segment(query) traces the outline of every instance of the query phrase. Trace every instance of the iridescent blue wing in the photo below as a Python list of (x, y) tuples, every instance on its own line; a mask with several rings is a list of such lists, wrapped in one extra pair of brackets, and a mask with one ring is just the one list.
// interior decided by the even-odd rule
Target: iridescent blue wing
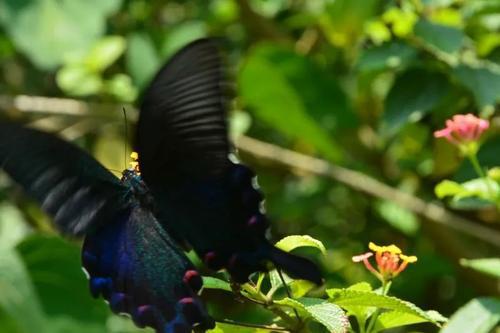
[(144, 94), (137, 131), (137, 146), (141, 172), (157, 203), (159, 220), (175, 232), (176, 238), (182, 238), (191, 245), (200, 257), (213, 269), (227, 268), (236, 282), (246, 282), (250, 273), (268, 268), (266, 263), (270, 261), (287, 271), (291, 276), (321, 283), (321, 276), (317, 267), (310, 261), (284, 252), (272, 246), (264, 236), (268, 223), (261, 209), (262, 195), (253, 185), (253, 172), (243, 165), (231, 163), (228, 156), (231, 146), (228, 140), (226, 121), (226, 108), (229, 97), (224, 63), (216, 42), (210, 39), (200, 39), (182, 49), (161, 69)]
[(0, 122), (0, 167), (16, 182), (22, 186), (27, 194), (40, 203), (44, 211), (53, 216), (55, 224), (61, 232), (71, 235), (83, 235), (89, 229), (104, 221), (108, 221), (113, 218), (115, 213), (128, 205), (127, 188), (122, 185), (119, 180), (86, 152), (50, 134), (22, 127), (18, 124), (6, 122)]
[(0, 123), (0, 167), (23, 187), (28, 194), (38, 201), (46, 212), (53, 216), (57, 228), (70, 235), (87, 234), (81, 259), (90, 276), (91, 292), (96, 296), (103, 295), (114, 311), (129, 313), (140, 326), (152, 326), (160, 333), (190, 332), (193, 325), (202, 329), (214, 326), (196, 294), (201, 286), (201, 279), (184, 254), (172, 241), (166, 231), (158, 223), (148, 208), (141, 206), (142, 202), (132, 195), (132, 191), (84, 151), (52, 135), (10, 123)]
[(106, 299), (114, 313), (128, 313), (139, 327), (150, 326), (160, 333), (172, 333), (191, 332), (192, 328), (203, 330), (213, 328), (214, 324), (197, 295), (202, 285), (202, 279), (187, 258), (148, 210), (135, 206), (118, 218), (86, 236), (82, 253), (83, 264), (90, 277), (90, 289), (95, 298), (101, 295)]

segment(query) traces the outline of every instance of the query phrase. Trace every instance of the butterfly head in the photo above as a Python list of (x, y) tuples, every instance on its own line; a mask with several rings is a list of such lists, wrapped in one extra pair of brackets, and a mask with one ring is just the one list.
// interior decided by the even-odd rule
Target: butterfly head
[(130, 188), (135, 195), (141, 202), (146, 203), (151, 203), (153, 198), (150, 198), (149, 191), (146, 185), (143, 181), (141, 175), (139, 167), (138, 158), (138, 153), (132, 152), (130, 156), (132, 160), (130, 163), (130, 167), (126, 169), (122, 172), (122, 176), (121, 180), (126, 186)]

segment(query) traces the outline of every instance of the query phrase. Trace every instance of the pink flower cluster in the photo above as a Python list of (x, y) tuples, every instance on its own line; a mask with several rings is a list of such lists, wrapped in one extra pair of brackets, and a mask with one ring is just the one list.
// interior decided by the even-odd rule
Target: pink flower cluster
[(452, 119), (447, 120), (445, 128), (434, 132), (434, 136), (437, 138), (445, 138), (452, 144), (458, 145), (478, 140), (484, 131), (486, 131), (489, 127), (489, 121), (479, 118), (470, 113), (465, 115), (454, 115)]

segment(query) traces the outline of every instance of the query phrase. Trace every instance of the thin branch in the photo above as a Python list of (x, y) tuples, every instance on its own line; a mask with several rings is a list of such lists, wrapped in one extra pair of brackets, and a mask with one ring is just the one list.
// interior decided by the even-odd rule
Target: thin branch
[[(240, 136), (236, 143), (237, 147), (242, 151), (252, 155), (259, 159), (265, 160), (288, 167), (292, 169), (297, 169), (321, 176), (327, 177), (344, 184), (353, 189), (381, 199), (390, 201), (426, 219), (477, 238), (500, 248), (500, 233), (494, 230), (451, 212), (437, 203), (427, 202), (411, 194), (399, 190), (363, 173), (332, 164), (326, 161), (289, 150), (245, 136)], [(115, 119), (120, 115), (121, 105), (89, 103), (71, 99), (51, 98), (36, 96), (10, 96), (0, 95), (0, 109), (63, 115), (84, 116), (102, 115)], [(129, 116), (136, 118), (137, 112), (129, 112)], [(133, 107), (126, 107), (132, 111)]]
[(240, 136), (236, 144), (239, 149), (258, 158), (295, 169), (330, 178), (358, 191), (363, 192), (372, 196), (390, 201), (427, 219), (477, 238), (500, 248), (500, 233), (453, 213), (436, 203), (427, 202), (415, 196), (392, 187), (365, 174), (336, 165), (323, 160), (302, 154), (267, 143), (245, 136)]

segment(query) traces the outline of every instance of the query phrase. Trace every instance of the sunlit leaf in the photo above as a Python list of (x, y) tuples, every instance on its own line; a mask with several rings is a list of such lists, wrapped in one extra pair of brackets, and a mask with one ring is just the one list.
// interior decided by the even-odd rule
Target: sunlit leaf
[(138, 92), (134, 86), (133, 86), (131, 78), (128, 75), (120, 73), (115, 75), (110, 79), (104, 82), (103, 90), (109, 94), (114, 96), (118, 101), (128, 102), (132, 102), (138, 97)]
[(90, 51), (85, 58), (84, 62), (88, 69), (95, 72), (100, 72), (104, 70), (116, 61), (123, 53), (125, 49), (126, 45), (126, 41), (123, 37), (119, 36), (106, 36), (95, 43), (92, 47)]
[(489, 298), (485, 297), (483, 298), (477, 298), (472, 300), (459, 309), (450, 319), (440, 333), (487, 333), (500, 322), (500, 300), (495, 298)]
[(8, 32), (17, 47), (24, 53), (39, 67), (45, 69), (53, 69), (59, 64), (70, 54), (85, 54), (96, 40), (105, 32), (105, 17), (119, 8), (122, 2), (121, 0), (115, 0), (103, 1), (99, 0), (77, 1), (35, 0), (25, 0), (21, 2), (17, 0), (0, 1), (0, 22)]
[(29, 233), (29, 229), (20, 211), (14, 206), (6, 202), (2, 202), (0, 205), (0, 247), (12, 248), (25, 236)]
[(383, 313), (378, 316), (375, 326), (375, 332), (396, 327), (414, 324), (419, 323), (427, 321), (419, 316), (413, 314), (396, 311), (389, 311)]
[(126, 54), (126, 62), (127, 68), (137, 86), (141, 88), (144, 88), (146, 84), (150, 81), (161, 64), (160, 60), (152, 40), (146, 33), (134, 33), (128, 37), (128, 46)]
[(422, 318), (423, 320), (431, 322), (437, 325), (441, 322), (447, 321), (444, 317), (435, 312), (429, 313), (419, 308), (415, 305), (409, 302), (390, 296), (382, 295), (376, 292), (347, 289), (328, 289), (327, 292), (332, 302), (342, 307), (357, 306), (372, 307), (376, 307), (384, 309), (397, 311), (410, 314)]
[(271, 330), (240, 326), (235, 323), (234, 325), (222, 323), (217, 323), (216, 327), (213, 329), (208, 331), (208, 333), (267, 333)]
[(461, 259), (460, 262), (461, 265), (475, 270), (495, 277), (500, 278), (500, 258), (484, 258), (480, 259)]
[(312, 247), (320, 250), (322, 254), (326, 255), (326, 250), (322, 242), (307, 235), (291, 235), (293, 236), (288, 236), (282, 239), (275, 244), (275, 246), (285, 251), (289, 252), (297, 248), (302, 247)]
[(301, 298), (297, 300), (293, 300), (288, 298), (275, 302), (278, 304), (291, 307), (299, 311), (299, 315), (313, 318), (316, 321), (328, 328), (330, 333), (345, 333), (347, 329), (350, 325), (346, 315), (342, 309), (336, 305), (322, 299), (312, 298)]
[(203, 276), (203, 288), (206, 289), (218, 289), (227, 291), (232, 292), (232, 289), (229, 283), (223, 280), (216, 278), (207, 276)]
[(377, 211), (380, 215), (386, 221), (392, 226), (403, 233), (407, 235), (415, 235), (419, 229), (420, 225), (419, 221), (415, 215), (410, 211), (401, 207), (390, 201), (380, 201), (376, 206)]
[(161, 48), (161, 55), (166, 58), (170, 56), (179, 49), (195, 39), (205, 37), (207, 33), (207, 28), (205, 23), (201, 21), (187, 21), (178, 25), (173, 29), (169, 33), (166, 37), (163, 44)]
[(58, 86), (65, 92), (70, 95), (77, 96), (85, 96), (98, 93), (103, 85), (101, 77), (97, 74), (90, 71), (82, 65), (71, 65), (63, 68), (57, 72), (57, 76), (56, 78)]

